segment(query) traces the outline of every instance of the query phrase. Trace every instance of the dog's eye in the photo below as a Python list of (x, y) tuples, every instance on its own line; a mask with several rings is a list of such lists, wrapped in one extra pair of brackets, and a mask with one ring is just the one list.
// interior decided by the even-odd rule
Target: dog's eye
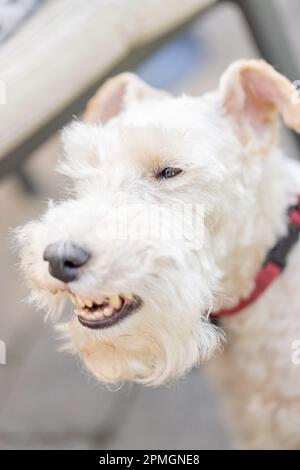
[(168, 179), (174, 177), (183, 171), (179, 168), (171, 167), (167, 167), (158, 173), (157, 177), (160, 179)]

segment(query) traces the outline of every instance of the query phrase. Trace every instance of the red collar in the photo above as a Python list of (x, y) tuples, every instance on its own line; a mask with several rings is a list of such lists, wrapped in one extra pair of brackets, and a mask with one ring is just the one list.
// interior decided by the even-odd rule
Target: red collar
[(218, 310), (212, 314), (213, 319), (223, 316), (230, 316), (238, 313), (256, 301), (261, 295), (283, 271), (286, 265), (287, 257), (292, 248), (298, 240), (300, 232), (300, 193), (297, 197), (297, 204), (289, 208), (288, 211), (289, 221), (287, 234), (278, 240), (274, 247), (269, 251), (259, 271), (256, 276), (254, 288), (247, 298), (241, 299), (239, 303), (231, 308)]

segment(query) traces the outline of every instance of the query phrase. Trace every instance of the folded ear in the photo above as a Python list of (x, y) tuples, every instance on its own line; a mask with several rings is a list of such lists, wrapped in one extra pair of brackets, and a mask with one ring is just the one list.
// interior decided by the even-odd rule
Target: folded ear
[(247, 60), (243, 61), (238, 61), (229, 66), (221, 78), (220, 84), (221, 102), (226, 114), (232, 117), (238, 136), (243, 144), (252, 144), (256, 149), (265, 147), (271, 144), (276, 136), (277, 122), (277, 114), (280, 112), (286, 125), (295, 131), (300, 132), (300, 101), (298, 92), (291, 82), (263, 60)]
[(149, 98), (158, 98), (161, 96), (167, 96), (167, 93), (153, 88), (148, 85), (134, 74), (126, 72), (106, 81), (99, 89), (94, 97), (89, 102), (84, 114), (84, 119), (91, 122), (99, 121), (103, 124), (119, 114), (125, 109), (126, 105), (133, 101), (138, 101)]

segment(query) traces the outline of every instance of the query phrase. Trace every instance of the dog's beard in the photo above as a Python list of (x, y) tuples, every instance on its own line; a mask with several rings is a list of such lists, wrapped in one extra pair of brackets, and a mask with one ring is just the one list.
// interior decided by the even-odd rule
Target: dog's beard
[(142, 310), (137, 313), (139, 322), (133, 317), (120, 326), (119, 334), (115, 336), (108, 332), (89, 330), (82, 327), (76, 319), (68, 323), (58, 325), (58, 329), (65, 341), (65, 349), (80, 355), (89, 370), (101, 381), (107, 383), (119, 383), (125, 381), (133, 381), (149, 385), (158, 385), (169, 381), (182, 375), (192, 367), (201, 361), (209, 358), (218, 347), (222, 336), (219, 330), (210, 324), (205, 317), (191, 324), (187, 321), (177, 321), (167, 322), (162, 312), (153, 312), (150, 318)]

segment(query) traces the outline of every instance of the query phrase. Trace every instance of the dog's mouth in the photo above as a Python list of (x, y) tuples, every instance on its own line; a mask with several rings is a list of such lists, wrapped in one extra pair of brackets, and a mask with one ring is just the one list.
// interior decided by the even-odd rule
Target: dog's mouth
[(109, 297), (101, 297), (94, 300), (87, 299), (83, 299), (70, 293), (69, 295), (72, 301), (76, 305), (75, 312), (79, 322), (85, 327), (93, 329), (101, 329), (110, 327), (116, 324), (138, 309), (142, 304), (141, 298), (130, 293), (126, 293), (121, 295), (116, 295)]

